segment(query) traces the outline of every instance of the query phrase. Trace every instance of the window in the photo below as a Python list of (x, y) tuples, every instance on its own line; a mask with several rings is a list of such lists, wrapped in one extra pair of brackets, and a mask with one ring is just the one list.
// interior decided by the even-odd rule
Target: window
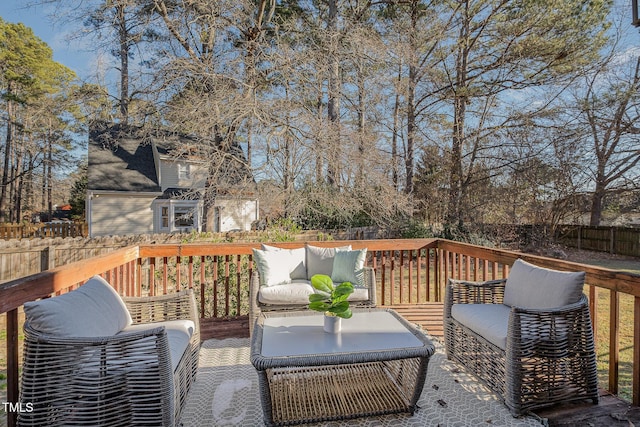
[(168, 229), (169, 227), (169, 208), (168, 206), (165, 206), (161, 207), (161, 228), (164, 229)]
[(190, 165), (188, 164), (179, 163), (178, 166), (178, 179), (181, 180), (186, 180), (190, 179)]
[(200, 218), (202, 214), (201, 210), (202, 208), (201, 203), (197, 201), (173, 200), (159, 200), (154, 210), (154, 229), (158, 232), (162, 233), (185, 232), (192, 230), (200, 230)]
[(175, 228), (194, 227), (194, 213), (193, 208), (184, 206), (174, 206), (174, 224)]

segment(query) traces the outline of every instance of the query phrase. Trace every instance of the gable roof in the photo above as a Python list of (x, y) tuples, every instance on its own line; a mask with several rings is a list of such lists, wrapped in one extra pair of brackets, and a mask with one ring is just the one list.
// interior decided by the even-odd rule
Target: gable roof
[[(162, 192), (157, 174), (153, 151), (153, 145), (160, 155), (171, 155), (198, 161), (197, 145), (212, 146), (211, 141), (199, 138), (158, 130), (150, 131), (131, 126), (119, 124), (94, 123), (89, 131), (88, 174), (88, 190), (147, 192)], [(214, 178), (216, 191), (221, 194), (245, 193), (245, 195), (253, 193), (255, 183), (252, 173), (248, 167), (244, 153), (239, 144), (235, 143), (225, 150), (218, 149), (215, 155), (205, 155), (211, 161), (215, 159), (217, 172)]]
[(87, 189), (92, 190), (146, 192), (160, 192), (161, 190), (158, 179), (151, 144), (136, 134), (135, 129), (117, 124), (109, 126), (103, 124), (93, 126), (89, 133), (88, 156), (88, 180)]

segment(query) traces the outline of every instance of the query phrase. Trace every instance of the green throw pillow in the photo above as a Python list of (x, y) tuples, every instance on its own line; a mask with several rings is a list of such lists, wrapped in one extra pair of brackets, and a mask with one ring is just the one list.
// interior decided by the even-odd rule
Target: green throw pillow
[(350, 282), (355, 286), (364, 286), (364, 261), (365, 263), (367, 249), (348, 251), (342, 251), (336, 252), (333, 262), (333, 268), (331, 276), (332, 281), (337, 283)]

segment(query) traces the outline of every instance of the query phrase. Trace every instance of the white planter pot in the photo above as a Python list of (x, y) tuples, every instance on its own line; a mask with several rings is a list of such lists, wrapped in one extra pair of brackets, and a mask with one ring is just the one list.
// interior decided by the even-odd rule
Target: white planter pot
[(340, 332), (341, 328), (341, 318), (337, 316), (329, 316), (325, 315), (324, 318), (324, 331), (328, 333), (332, 333), (335, 334)]

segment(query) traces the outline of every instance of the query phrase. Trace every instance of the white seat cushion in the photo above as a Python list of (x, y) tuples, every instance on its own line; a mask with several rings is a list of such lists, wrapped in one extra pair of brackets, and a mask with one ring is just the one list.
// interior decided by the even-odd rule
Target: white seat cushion
[(549, 309), (559, 307), (578, 302), (583, 291), (585, 272), (566, 272), (542, 268), (518, 259), (513, 264), (506, 282), (503, 303), (509, 306), (538, 309)]
[(169, 344), (171, 358), (172, 370), (175, 371), (184, 353), (188, 346), (190, 340), (193, 335), (195, 328), (194, 322), (190, 320), (173, 320), (169, 321), (165, 321), (150, 323), (130, 325), (123, 329), (120, 333), (134, 332), (152, 329), (157, 327), (164, 326), (166, 331)]
[(368, 301), (369, 299), (369, 292), (368, 288), (362, 287), (355, 287), (354, 285), (354, 292), (348, 297), (348, 301), (358, 302), (359, 301)]
[(309, 295), (313, 294), (314, 290), (308, 281), (295, 281), (291, 283), (267, 287), (260, 287), (258, 297), (259, 302), (265, 304), (283, 305), (290, 304), (294, 304), (296, 305), (309, 303)]
[(124, 302), (110, 284), (100, 276), (94, 276), (79, 288), (65, 294), (24, 304), (26, 319), (33, 328), (46, 334), (69, 337), (89, 337), (112, 336), (133, 322)]
[(503, 304), (452, 304), (451, 316), (460, 323), (503, 350), (506, 350), (506, 345), (508, 328), (508, 324), (511, 308)]

